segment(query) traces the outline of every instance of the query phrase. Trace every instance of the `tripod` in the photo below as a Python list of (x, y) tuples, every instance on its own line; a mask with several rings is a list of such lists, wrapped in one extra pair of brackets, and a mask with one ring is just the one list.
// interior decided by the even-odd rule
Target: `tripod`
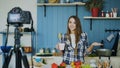
[(20, 24), (15, 24), (15, 28), (14, 32), (15, 36), (14, 37), (15, 41), (14, 48), (11, 48), (10, 52), (5, 56), (5, 60), (3, 64), (3, 67), (1, 68), (8, 68), (10, 60), (11, 60), (12, 53), (14, 52), (15, 53), (16, 63), (16, 68), (22, 68), (22, 61), (23, 59), (24, 68), (29, 68), (29, 64), (27, 60), (27, 56), (24, 54), (23, 50), (20, 46), (20, 39), (22, 35), (19, 30), (19, 26), (23, 26)]

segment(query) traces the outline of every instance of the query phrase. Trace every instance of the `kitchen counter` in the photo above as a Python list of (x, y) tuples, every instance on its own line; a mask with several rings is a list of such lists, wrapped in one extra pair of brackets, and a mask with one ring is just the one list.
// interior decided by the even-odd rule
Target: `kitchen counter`
[[(51, 68), (51, 64), (54, 63), (58, 64), (59, 65), (62, 61), (62, 57), (60, 56), (55, 56), (45, 57), (35, 56), (33, 57), (35, 61), (35, 58), (42, 58), (46, 59), (47, 64), (46, 65), (42, 65), (41, 68)], [(111, 64), (113, 68), (120, 68), (120, 64), (119, 66), (120, 62), (119, 59), (120, 61), (120, 57), (115, 56), (117, 57), (113, 56), (111, 57), (110, 58)], [(99, 57), (85, 57), (85, 63), (89, 63), (91, 59), (92, 60), (93, 59), (97, 61), (99, 60)], [(102, 60), (109, 60), (108, 57), (101, 57)], [(36, 66), (36, 68), (37, 68), (37, 67)]]

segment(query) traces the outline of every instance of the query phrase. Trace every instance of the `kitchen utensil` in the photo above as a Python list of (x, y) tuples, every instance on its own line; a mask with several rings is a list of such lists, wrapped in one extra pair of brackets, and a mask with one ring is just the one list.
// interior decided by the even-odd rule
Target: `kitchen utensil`
[(96, 49), (96, 54), (99, 56), (111, 56), (112, 52), (112, 50), (103, 48), (104, 49)]
[(58, 33), (58, 38), (61, 43), (62, 40), (62, 33)]

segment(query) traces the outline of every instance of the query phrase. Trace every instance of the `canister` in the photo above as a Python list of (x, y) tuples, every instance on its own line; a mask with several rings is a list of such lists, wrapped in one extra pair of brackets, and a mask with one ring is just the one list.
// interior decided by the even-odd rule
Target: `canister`
[(45, 3), (45, 0), (38, 0), (38, 3)]

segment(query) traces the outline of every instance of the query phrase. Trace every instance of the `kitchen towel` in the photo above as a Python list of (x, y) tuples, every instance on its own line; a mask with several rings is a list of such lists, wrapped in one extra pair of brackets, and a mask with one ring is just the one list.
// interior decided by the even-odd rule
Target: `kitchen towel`
[(115, 52), (112, 52), (112, 56), (116, 56), (118, 44), (119, 37), (119, 33), (117, 33), (117, 36), (116, 36), (114, 44), (112, 50)]

